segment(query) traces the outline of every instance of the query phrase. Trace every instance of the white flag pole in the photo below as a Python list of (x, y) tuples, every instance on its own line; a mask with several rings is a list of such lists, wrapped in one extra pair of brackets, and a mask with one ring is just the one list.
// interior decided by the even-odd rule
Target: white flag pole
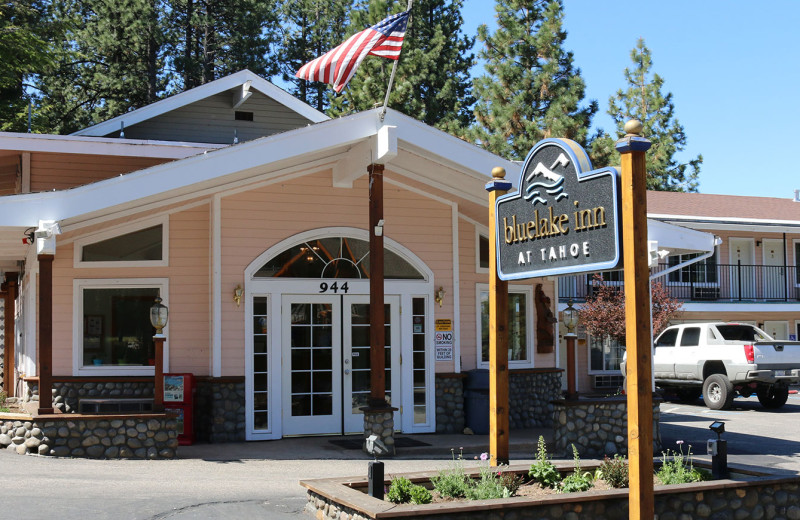
[[(389, 98), (396, 72), (396, 71), (400, 57), (398, 55), (398, 59), (394, 61), (387, 90), (380, 115), (380, 121), (383, 122), (386, 112)], [(409, 13), (406, 32), (407, 34), (410, 30), (412, 21), (410, 12), (411, 10), (413, 0), (409, 0), (407, 10)]]

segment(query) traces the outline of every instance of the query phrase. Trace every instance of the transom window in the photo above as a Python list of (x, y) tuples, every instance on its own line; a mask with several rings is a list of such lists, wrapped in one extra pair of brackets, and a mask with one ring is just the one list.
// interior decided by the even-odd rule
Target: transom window
[[(284, 277), (289, 278), (333, 278), (368, 279), (370, 274), (369, 241), (348, 237), (330, 237), (302, 242), (276, 255), (255, 273), (254, 278)], [(394, 252), (384, 249), (384, 278), (389, 279), (397, 279), (420, 280), (425, 278), (414, 266)]]
[(164, 216), (146, 221), (115, 228), (93, 235), (76, 240), (74, 261), (75, 267), (152, 267), (168, 265), (168, 217)]

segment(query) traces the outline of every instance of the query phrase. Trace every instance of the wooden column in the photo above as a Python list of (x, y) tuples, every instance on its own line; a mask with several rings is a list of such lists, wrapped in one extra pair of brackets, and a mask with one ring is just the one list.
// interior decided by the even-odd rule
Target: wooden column
[(508, 361), (508, 283), (499, 279), (497, 261), (497, 242), (496, 199), (511, 189), (511, 183), (504, 180), (506, 172), (503, 168), (497, 167), (492, 170), (493, 179), (486, 186), (489, 196), (489, 319), (489, 381), (490, 447), (491, 465), (507, 464), (509, 460), (509, 384)]
[(163, 334), (157, 334), (153, 337), (155, 349), (154, 383), (154, 391), (153, 412), (164, 412), (164, 407), (163, 401), (164, 393), (164, 380), (163, 361), (164, 353), (163, 348), (165, 337)]
[(5, 273), (6, 280), (2, 285), (5, 309), (4, 322), (4, 368), (3, 372), (4, 390), (9, 397), (14, 397), (16, 392), (15, 375), (15, 342), (16, 338), (15, 323), (15, 307), (17, 295), (17, 273)]
[(52, 273), (53, 255), (41, 254), (37, 256), (39, 265), (38, 300), (39, 321), (38, 326), (38, 351), (36, 359), (37, 368), (39, 401), (38, 414), (54, 414), (52, 404)]
[(645, 154), (651, 142), (639, 136), (643, 125), (637, 121), (629, 121), (625, 126), (626, 136), (616, 143), (616, 148), (621, 154), (622, 172), (621, 183), (623, 248), (624, 266), (627, 364), (628, 450), (629, 464), (629, 519), (651, 520), (654, 516), (653, 475), (653, 454), (652, 369), (649, 276), (647, 241), (646, 198), (646, 161)]
[(384, 259), (383, 218), (383, 180), (384, 164), (372, 164), (368, 166), (369, 180), (369, 203), (370, 289), (370, 393), (369, 408), (388, 408), (385, 396), (385, 338), (384, 297)]
[(571, 400), (578, 399), (575, 380), (576, 374), (576, 365), (575, 344), (577, 335), (573, 332), (568, 332), (565, 336), (566, 340), (567, 356), (567, 399)]

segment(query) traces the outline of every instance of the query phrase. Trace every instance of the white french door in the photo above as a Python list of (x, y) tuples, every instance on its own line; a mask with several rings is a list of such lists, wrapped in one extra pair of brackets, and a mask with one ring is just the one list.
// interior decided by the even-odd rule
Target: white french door
[[(370, 394), (370, 334), (369, 313), (370, 307), (368, 294), (357, 296), (343, 296), (343, 393), (344, 433), (363, 432), (363, 413), (360, 408), (367, 405)], [(386, 398), (389, 403), (400, 401), (400, 357), (399, 296), (385, 296), (384, 313), (386, 369), (385, 373), (386, 389)], [(395, 423), (398, 427), (401, 423), (399, 412), (395, 412)]]
[[(359, 408), (366, 405), (370, 394), (370, 354), (369, 295), (283, 295), (282, 300), (281, 326), (282, 346), (282, 429), (284, 435), (363, 433), (363, 413)], [(384, 317), (386, 358), (386, 397), (391, 402), (393, 396), (400, 397), (400, 357), (399, 296), (386, 296)], [(395, 424), (400, 424), (400, 417), (396, 415)]]

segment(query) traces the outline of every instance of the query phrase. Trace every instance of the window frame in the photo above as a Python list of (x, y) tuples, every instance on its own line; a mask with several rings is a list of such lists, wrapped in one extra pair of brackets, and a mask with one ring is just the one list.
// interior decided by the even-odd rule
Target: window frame
[[(619, 368), (615, 369), (601, 368), (603, 369), (596, 369), (592, 367), (592, 345), (594, 337), (588, 334), (587, 335), (587, 357), (588, 375), (601, 375), (618, 374), (620, 373)], [(623, 350), (623, 355), (625, 347), (620, 345), (617, 339), (618, 349), (620, 346)], [(622, 360), (622, 354), (619, 359)], [(605, 364), (605, 357), (604, 360), (604, 366)]]
[[(674, 271), (666, 275), (666, 285), (673, 286), (682, 286), (687, 287), (691, 286), (698, 287), (720, 287), (719, 265), (720, 253), (719, 246), (715, 246), (713, 255), (703, 260)], [(715, 260), (713, 265), (715, 272), (716, 281), (692, 281), (690, 276), (687, 274), (688, 279), (684, 280), (684, 269), (693, 269), (702, 265), (706, 274), (708, 274), (709, 260)], [(677, 265), (689, 260), (692, 258), (692, 254), (685, 254), (681, 255), (676, 255), (670, 258), (678, 257)], [(701, 256), (701, 253), (695, 253), (694, 256)], [(667, 267), (673, 267), (668, 263)], [(673, 276), (679, 277), (675, 280)]]
[(481, 237), (485, 237), (489, 245), (489, 255), (491, 255), (491, 251), (490, 234), (487, 228), (482, 228), (478, 226), (475, 226), (475, 272), (479, 274), (489, 274), (489, 267), (482, 267), (480, 261), (480, 243)]
[[(508, 360), (509, 369), (522, 368), (533, 368), (535, 364), (534, 359), (535, 352), (534, 335), (535, 324), (533, 290), (532, 285), (508, 285), (508, 294), (523, 294), (525, 298), (526, 311), (525, 316), (526, 324), (526, 360)], [(477, 368), (489, 368), (489, 361), (482, 361), (482, 343), (481, 292), (489, 292), (489, 284), (484, 284), (480, 283), (476, 285), (476, 354)]]
[[(163, 304), (169, 306), (169, 278), (129, 278), (125, 279), (73, 279), (73, 310), (72, 327), (73, 331), (72, 352), (73, 376), (155, 376), (155, 366), (116, 366), (112, 365), (98, 366), (87, 366), (83, 364), (83, 290), (91, 289), (158, 288)], [(165, 373), (169, 371), (169, 322), (162, 332), (166, 337), (163, 349), (164, 360), (162, 369)]]
[[(75, 268), (120, 268), (143, 267), (168, 267), (169, 263), (169, 214), (116, 226), (100, 232), (76, 239), (73, 246), (74, 255), (73, 264)], [(82, 260), (83, 247), (146, 229), (162, 225), (162, 260), (116, 261), (86, 261)]]

